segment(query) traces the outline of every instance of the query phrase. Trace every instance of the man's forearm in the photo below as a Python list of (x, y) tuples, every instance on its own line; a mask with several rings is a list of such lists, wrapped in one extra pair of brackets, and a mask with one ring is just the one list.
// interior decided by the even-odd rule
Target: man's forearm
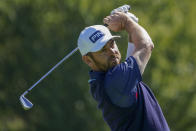
[(129, 37), (129, 41), (130, 41), (135, 44), (135, 49), (133, 55), (135, 58), (138, 64), (140, 71), (140, 72), (142, 75), (144, 71), (149, 59), (150, 59), (151, 54), (152, 50), (154, 47), (154, 45), (150, 37), (144, 28), (142, 27), (138, 24), (132, 20), (130, 19), (128, 19), (126, 20), (125, 29), (128, 33)]
[(150, 48), (152, 49), (154, 47), (153, 42), (152, 42), (150, 37), (143, 27), (142, 27), (131, 19), (129, 18), (127, 18), (127, 20), (125, 24), (125, 29), (127, 32), (129, 36), (129, 42), (130, 42), (134, 43), (136, 51), (137, 50), (143, 48)]

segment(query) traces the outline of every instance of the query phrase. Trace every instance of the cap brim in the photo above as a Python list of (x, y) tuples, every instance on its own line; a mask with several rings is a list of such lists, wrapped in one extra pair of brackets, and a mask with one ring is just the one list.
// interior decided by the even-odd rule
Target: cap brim
[(114, 39), (120, 38), (122, 36), (112, 36), (106, 40), (104, 40), (92, 48), (90, 52), (96, 52), (100, 50), (106, 45), (109, 40)]

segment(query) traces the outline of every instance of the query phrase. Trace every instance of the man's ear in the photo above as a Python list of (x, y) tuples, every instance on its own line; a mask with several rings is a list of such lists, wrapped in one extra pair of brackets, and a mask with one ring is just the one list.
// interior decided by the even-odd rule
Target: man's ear
[(82, 60), (90, 67), (92, 67), (93, 63), (92, 59), (88, 56), (84, 55), (83, 57), (82, 55)]

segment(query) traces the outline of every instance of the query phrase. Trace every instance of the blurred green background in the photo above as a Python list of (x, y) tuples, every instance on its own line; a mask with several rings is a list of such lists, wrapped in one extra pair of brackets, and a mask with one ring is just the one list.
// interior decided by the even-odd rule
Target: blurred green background
[[(102, 24), (102, 19), (109, 14), (111, 10), (125, 4), (129, 4), (133, 7), (132, 12), (139, 18), (139, 22), (149, 33), (155, 45), (151, 59), (145, 71), (143, 80), (151, 87), (161, 106), (165, 116), (172, 131), (196, 131), (196, 74), (195, 70), (196, 60), (196, 21), (195, 17), (196, 11), (196, 0), (134, 0), (130, 1), (120, 0), (101, 0), (97, 1), (87, 0), (0, 0), (0, 131), (47, 131), (51, 130), (74, 131), (108, 131), (110, 130), (103, 120), (101, 111), (97, 110), (96, 104), (89, 92), (88, 77), (88, 72), (89, 68), (82, 62), (80, 53), (78, 52), (59, 67), (49, 76), (29, 93), (27, 97), (35, 104), (31, 110), (25, 111), (20, 104), (19, 100), (19, 96), (67, 54), (77, 46), (77, 40), (80, 32), (84, 27), (96, 24)], [(125, 59), (128, 38), (126, 32), (118, 32), (123, 37), (118, 41), (120, 50)]]

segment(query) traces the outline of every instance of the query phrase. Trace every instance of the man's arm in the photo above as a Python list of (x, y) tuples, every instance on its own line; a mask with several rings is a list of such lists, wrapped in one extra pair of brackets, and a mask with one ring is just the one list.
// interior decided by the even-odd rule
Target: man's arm
[(139, 24), (135, 22), (124, 13), (120, 12), (116, 13), (116, 14), (108, 16), (105, 18), (104, 19), (104, 23), (108, 24), (109, 26), (107, 27), (113, 31), (115, 31), (126, 30), (129, 36), (129, 41), (135, 44), (135, 49), (133, 55), (133, 56), (136, 60), (138, 64), (141, 73), (142, 75), (144, 71), (149, 59), (151, 55), (152, 50), (154, 47), (154, 45), (150, 37), (144, 28), (139, 25)]
[(151, 55), (152, 50), (154, 47), (154, 45), (150, 37), (146, 31), (145, 29), (135, 22), (129, 18), (127, 18), (127, 20), (125, 24), (125, 29), (128, 33), (129, 37), (129, 41), (133, 42), (135, 46), (135, 50), (134, 51), (133, 56), (136, 60), (140, 69), (141, 74), (143, 74), (143, 73)]

